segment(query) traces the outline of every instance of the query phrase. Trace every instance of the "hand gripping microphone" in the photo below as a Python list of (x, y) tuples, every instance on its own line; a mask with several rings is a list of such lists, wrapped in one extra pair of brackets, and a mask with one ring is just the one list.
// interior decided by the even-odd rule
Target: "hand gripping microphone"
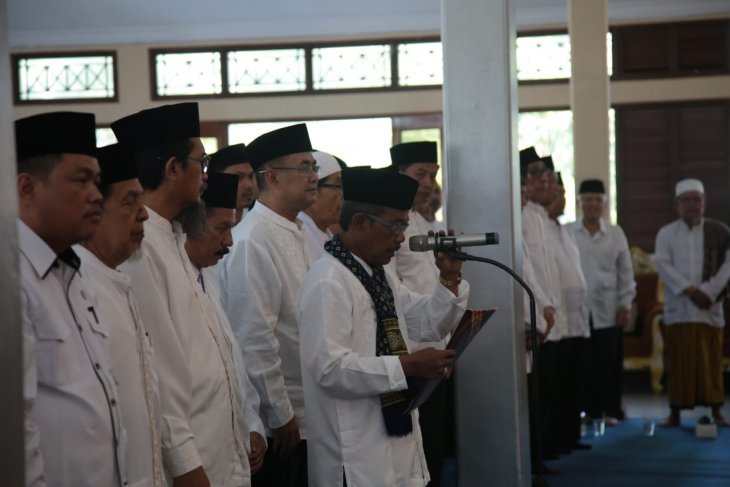
[(496, 233), (487, 233), (476, 235), (458, 235), (450, 236), (446, 235), (442, 236), (438, 235), (418, 235), (410, 237), (409, 242), (409, 247), (411, 251), (418, 252), (422, 252), (435, 250), (442, 251), (456, 250), (458, 247), (473, 246), (495, 245), (499, 243), (499, 235)]

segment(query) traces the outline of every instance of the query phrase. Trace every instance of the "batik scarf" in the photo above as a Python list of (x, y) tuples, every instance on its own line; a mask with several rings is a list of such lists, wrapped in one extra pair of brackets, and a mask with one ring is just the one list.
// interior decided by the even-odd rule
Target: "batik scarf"
[[(724, 262), (727, 251), (730, 250), (730, 231), (725, 224), (716, 220), (705, 218), (703, 226), (704, 240), (704, 253), (702, 282), (707, 281), (716, 274)], [(717, 300), (719, 301), (725, 298), (727, 289), (719, 294)]]
[[(345, 246), (338, 235), (324, 244), (325, 250), (352, 272), (369, 294), (375, 307), (377, 319), (376, 346), (376, 356), (395, 355), (404, 355), (408, 354), (407, 346), (401, 332), (396, 311), (393, 293), (386, 278), (383, 266), (373, 266), (373, 276), (369, 275), (365, 269)], [(410, 434), (413, 428), (410, 414), (404, 414), (411, 399), (417, 391), (417, 381), (412, 378), (407, 378), (409, 390), (384, 393), (380, 395), (381, 406), (387, 432), (389, 436), (400, 437)]]

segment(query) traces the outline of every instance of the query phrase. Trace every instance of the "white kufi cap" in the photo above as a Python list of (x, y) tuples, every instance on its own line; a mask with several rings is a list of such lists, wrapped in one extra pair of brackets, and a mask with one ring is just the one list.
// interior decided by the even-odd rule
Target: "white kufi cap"
[(676, 186), (675, 196), (677, 197), (686, 192), (691, 191), (696, 191), (703, 195), (705, 194), (704, 187), (703, 183), (697, 179), (689, 178), (678, 182)]
[(319, 170), (318, 177), (320, 180), (325, 178), (330, 175), (341, 171), (340, 165), (338, 164), (337, 159), (333, 156), (325, 152), (315, 151), (313, 155), (317, 164), (320, 168)]

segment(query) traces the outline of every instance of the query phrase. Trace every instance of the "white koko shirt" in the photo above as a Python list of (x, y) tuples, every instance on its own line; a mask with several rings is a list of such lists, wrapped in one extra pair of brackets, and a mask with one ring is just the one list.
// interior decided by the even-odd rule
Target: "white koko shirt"
[[(364, 287), (351, 271), (329, 254), (325, 254), (312, 268), (302, 286), (298, 304), (304, 386), (309, 432), (307, 449), (309, 484), (313, 486), (342, 486), (343, 471), (349, 486), (408, 487), (425, 486), (429, 479), (416, 412), (412, 413), (413, 434), (398, 438), (387, 436), (379, 394), (408, 389), (406, 379), (398, 356), (376, 356), (377, 318), (372, 299)], [(460, 282), (458, 298), (439, 283), (429, 296), (413, 293), (400, 283), (397, 277), (386, 269), (386, 276), (393, 293), (400, 327), (404, 338), (414, 341), (436, 341), (443, 338), (457, 325), (465, 310), (469, 292), (467, 281)], [(372, 269), (359, 258), (355, 257), (371, 275)]]
[[(730, 252), (726, 255), (722, 267), (707, 281), (702, 281), (704, 258), (704, 221), (691, 229), (680, 219), (661, 228), (656, 238), (655, 259), (660, 276), (665, 285), (665, 300), (663, 321), (667, 325), (678, 323), (698, 322), (708, 324), (715, 327), (723, 327), (725, 323), (723, 308), (723, 301), (715, 301), (730, 279)], [(696, 286), (713, 300), (713, 304), (707, 311), (697, 307), (683, 291), (690, 286)]]
[(600, 220), (600, 230), (592, 237), (581, 221), (574, 222), (569, 225), (580, 253), (581, 265), (587, 285), (587, 302), (589, 315), (592, 319), (594, 329), (603, 329), (615, 326), (616, 311), (620, 308), (629, 308), (636, 294), (632, 262), (626, 237), (621, 228)]
[(127, 435), (126, 459), (127, 463), (127, 477), (130, 487), (164, 487), (161, 455), (159, 393), (156, 361), (148, 334), (142, 322), (136, 302), (131, 290), (131, 279), (123, 273), (107, 266), (98, 257), (81, 245), (76, 245), (74, 249), (82, 260), (81, 272), (92, 282), (99, 314), (108, 326), (111, 344), (110, 351), (112, 365), (119, 387), (122, 418)]
[(139, 305), (140, 313), (154, 345), (158, 363), (161, 406), (162, 457), (168, 481), (202, 466), (213, 486), (233, 486), (246, 485), (247, 457), (236, 419), (237, 410), (236, 401), (237, 395), (220, 338), (207, 319), (209, 308), (206, 297), (200, 289), (196, 280), (197, 275), (189, 274), (189, 259), (184, 249), (185, 236), (177, 223), (171, 223), (148, 207), (149, 219), (144, 223), (145, 237), (142, 244), (142, 257), (138, 260), (129, 260), (119, 268), (132, 278), (132, 289)]
[[(408, 289), (419, 294), (430, 295), (439, 283), (440, 272), (435, 263), (433, 251), (421, 252), (414, 252), (409, 249), (409, 238), (418, 235), (425, 235), (434, 230), (433, 225), (424, 218), (421, 214), (414, 210), (410, 210), (408, 214), (409, 218), (409, 224), (404, 234), (405, 239), (401, 246), (388, 266)], [(413, 341), (407, 341), (409, 352), (413, 352), (430, 347), (438, 349), (444, 349), (448, 341), (446, 337), (440, 341), (422, 343)]]
[(241, 223), (234, 228), (234, 244), (229, 255), (223, 259), (221, 270), (221, 290), (223, 305), (241, 350), (248, 375), (260, 397), (260, 414), (269, 436), (272, 429), (284, 426), (295, 416), (302, 438), (306, 439), (306, 430), (299, 350), (299, 332), (296, 321), (296, 296), (309, 267), (309, 257), (301, 221), (292, 222), (271, 210), (259, 200)]

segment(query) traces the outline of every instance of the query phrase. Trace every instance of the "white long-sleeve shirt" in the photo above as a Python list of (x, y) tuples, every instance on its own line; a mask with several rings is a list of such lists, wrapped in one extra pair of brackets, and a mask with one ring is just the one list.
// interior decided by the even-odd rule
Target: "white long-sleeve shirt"
[(109, 349), (109, 328), (98, 311), (89, 291), (92, 285), (68, 262), (61, 260), (45, 242), (23, 222), (18, 219), (21, 312), (23, 328), (24, 383), (25, 476), (27, 486), (60, 486), (91, 487), (122, 486), (126, 481), (125, 444), (126, 440), (119, 409), (120, 398), (112, 371)]
[(118, 382), (121, 415), (127, 435), (126, 459), (128, 484), (135, 487), (160, 487), (165, 486), (161, 455), (159, 393), (156, 361), (148, 334), (141, 319), (136, 302), (131, 290), (131, 279), (123, 273), (107, 266), (98, 257), (81, 245), (73, 247), (82, 262), (81, 271), (93, 284), (93, 291), (96, 299), (99, 317), (108, 325), (110, 336), (110, 350), (112, 369)]
[[(425, 486), (429, 479), (416, 413), (412, 413), (413, 434), (397, 438), (388, 436), (385, 428), (379, 394), (408, 389), (406, 378), (397, 356), (376, 356), (377, 317), (370, 295), (351, 271), (329, 254), (325, 254), (312, 268), (302, 285), (299, 300), (299, 314), (303, 375), (308, 423), (308, 462), (309, 484), (315, 486), (343, 486), (343, 469), (349, 486), (407, 487)], [(401, 331), (405, 339), (435, 341), (445, 336), (457, 325), (465, 310), (469, 289), (467, 281), (460, 283), (458, 298), (439, 283), (430, 297), (412, 293), (390, 272), (385, 272), (394, 296)], [(367, 264), (358, 259), (368, 273), (373, 273)]]
[(145, 234), (141, 259), (128, 261), (119, 268), (131, 277), (133, 293), (138, 302), (141, 316), (150, 334), (158, 361), (162, 420), (161, 428), (163, 461), (168, 481), (202, 465), (213, 486), (232, 486), (247, 485), (246, 469), (247, 459), (235, 420), (237, 395), (233, 389), (220, 340), (207, 319), (209, 308), (193, 274), (188, 272), (190, 262), (184, 250), (185, 236), (177, 223), (173, 224), (148, 207), (149, 218), (144, 225)]
[(552, 240), (555, 244), (555, 255), (560, 279), (558, 284), (561, 288), (561, 294), (562, 300), (561, 305), (565, 337), (590, 337), (590, 329), (586, 304), (587, 286), (580, 263), (580, 254), (575, 242), (571, 231), (564, 226), (552, 220), (548, 227)]
[[(225, 338), (225, 343), (235, 367), (235, 373), (238, 384), (237, 392), (238, 396), (237, 404), (240, 410), (238, 416), (240, 432), (254, 432), (259, 433), (265, 441), (266, 433), (263, 423), (259, 415), (260, 400), (257, 392), (250, 380), (243, 361), (243, 357), (221, 302), (219, 283), (219, 267), (209, 267), (201, 270), (202, 284), (205, 288), (205, 292), (214, 307), (219, 326)], [(250, 435), (245, 435), (244, 439), (247, 453), (250, 453)]]
[(301, 221), (292, 222), (271, 210), (259, 200), (241, 223), (234, 228), (234, 244), (229, 255), (224, 258), (221, 275), (221, 291), (225, 310), (243, 355), (243, 359), (250, 378), (260, 397), (260, 414), (269, 435), (271, 430), (283, 426), (296, 416), (301, 438), (306, 439), (306, 430), (299, 349), (299, 332), (296, 321), (296, 299), (300, 286), (309, 268), (309, 257)]
[[(678, 323), (696, 322), (705, 323), (715, 327), (723, 327), (725, 323), (722, 301), (715, 301), (730, 279), (730, 251), (726, 256), (723, 264), (713, 277), (706, 281), (702, 281), (704, 258), (704, 221), (690, 229), (683, 221), (677, 220), (661, 228), (656, 237), (655, 258), (659, 274), (665, 285), (665, 298), (663, 322), (667, 325)], [(683, 291), (690, 286), (695, 286), (702, 290), (713, 301), (713, 305), (707, 310), (697, 307)]]
[[(409, 247), (409, 240), (412, 236), (425, 235), (434, 230), (433, 225), (429, 222), (418, 212), (411, 209), (408, 214), (409, 218), (409, 224), (404, 234), (405, 239), (388, 266), (408, 289), (418, 294), (430, 295), (439, 283), (440, 271), (436, 265), (433, 252), (412, 252)], [(408, 348), (411, 353), (420, 350), (431, 347), (438, 349), (444, 349), (448, 340), (448, 336), (441, 340), (430, 342), (407, 341)]]
[(533, 269), (536, 287), (540, 288), (546, 302), (546, 307), (553, 307), (555, 311), (555, 325), (550, 331), (546, 339), (548, 341), (556, 341), (562, 338), (565, 331), (563, 312), (560, 305), (562, 300), (560, 283), (555, 252), (556, 241), (554, 242), (549, 229), (550, 222), (546, 211), (544, 207), (533, 202), (527, 202), (522, 212), (522, 228), (523, 240), (527, 248), (527, 252)]
[(616, 325), (616, 313), (619, 308), (629, 308), (636, 294), (632, 263), (627, 240), (621, 227), (609, 224), (601, 220), (599, 230), (592, 237), (581, 221), (574, 222), (569, 225), (580, 253), (581, 265), (587, 285), (587, 302), (589, 315), (592, 319), (594, 329), (605, 329)]

